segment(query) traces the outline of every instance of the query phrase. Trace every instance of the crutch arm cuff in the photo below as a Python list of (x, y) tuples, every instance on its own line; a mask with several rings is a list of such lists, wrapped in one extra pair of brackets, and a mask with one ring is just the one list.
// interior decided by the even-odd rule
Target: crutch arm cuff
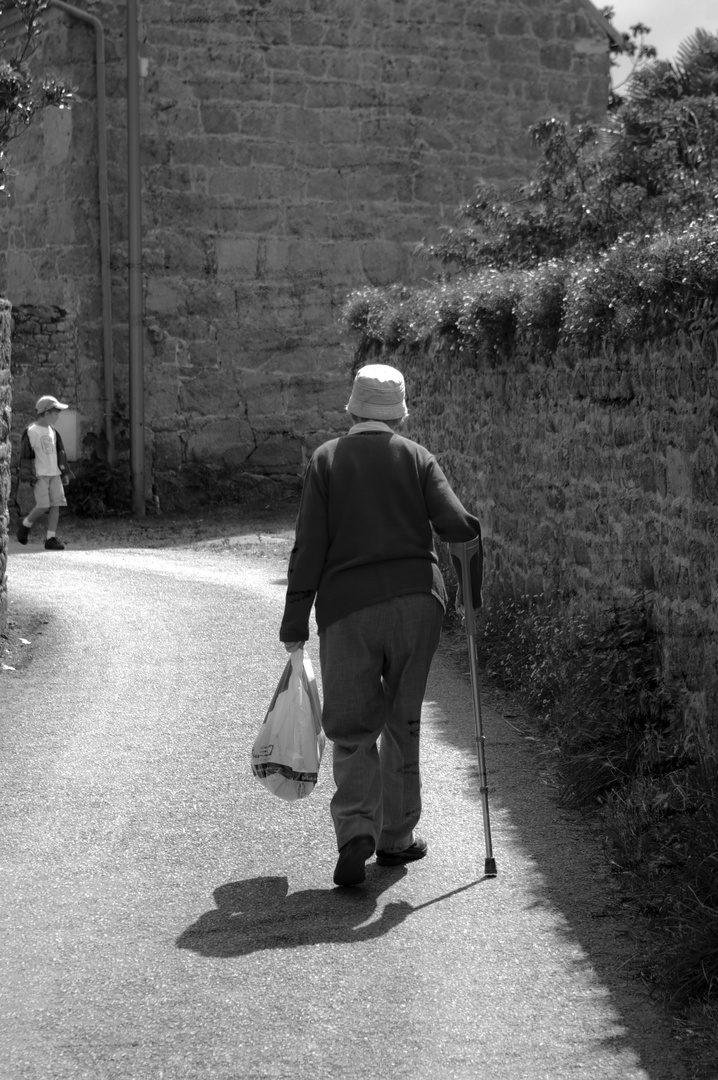
[(482, 605), (483, 563), (483, 549), (480, 535), (470, 541), (462, 543), (453, 543), (449, 545), (452, 560), (459, 584), (461, 598), (465, 608), (478, 610)]
[(449, 547), (452, 554), (461, 557), (461, 553), (465, 551), (469, 559), (482, 548), (481, 536), (479, 534), (471, 540), (462, 542), (455, 542), (449, 543)]

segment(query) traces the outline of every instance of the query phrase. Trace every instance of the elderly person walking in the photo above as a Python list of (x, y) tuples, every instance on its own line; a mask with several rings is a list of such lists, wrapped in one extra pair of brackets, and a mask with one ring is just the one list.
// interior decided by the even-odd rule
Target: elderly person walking
[[(309, 636), (309, 617), (314, 603), (319, 636), (324, 703), (322, 725), (333, 745), (335, 792), (330, 805), (339, 851), (333, 882), (341, 886), (359, 885), (365, 878), (365, 863), (376, 850), (378, 864), (391, 867), (425, 857), (428, 843), (414, 831), (421, 813), (419, 754), (421, 709), (432, 658), (437, 649), (447, 597), (434, 546), (432, 527), (441, 540), (460, 544), (480, 536), (480, 523), (458, 500), (432, 453), (398, 433), (407, 415), (404, 380), (398, 369), (373, 363), (357, 373), (347, 408), (353, 424), (348, 433), (317, 448), (306, 471), (288, 573), (288, 585), (280, 638), (289, 652), (302, 647)], [(481, 598), (481, 550), (472, 569), (472, 596)]]

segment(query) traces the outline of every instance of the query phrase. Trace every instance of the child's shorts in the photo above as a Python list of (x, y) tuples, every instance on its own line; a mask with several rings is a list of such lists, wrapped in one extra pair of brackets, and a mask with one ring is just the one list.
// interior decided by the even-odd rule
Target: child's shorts
[(57, 476), (38, 476), (33, 488), (36, 506), (40, 508), (47, 509), (54, 506), (63, 507), (67, 505), (61, 478), (58, 474)]

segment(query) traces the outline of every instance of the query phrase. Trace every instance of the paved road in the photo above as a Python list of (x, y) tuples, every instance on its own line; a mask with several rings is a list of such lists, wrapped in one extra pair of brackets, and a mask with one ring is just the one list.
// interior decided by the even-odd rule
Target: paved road
[[(8, 571), (13, 609), (27, 619), (46, 619), (29, 668), (1, 674), (0, 911), (0, 1077), (4, 1080), (213, 1080), (279, 1078), (562, 1080), (567, 1078), (679, 1080), (684, 1074), (663, 1019), (628, 972), (628, 941), (598, 854), (581, 825), (555, 805), (535, 774), (529, 746), (493, 708), (487, 708), (488, 759), (498, 879), (483, 880), (483, 847), (468, 684), (445, 657), (435, 662), (424, 719), (425, 832), (431, 857), (405, 870), (369, 866), (366, 886), (356, 891), (332, 888), (335, 853), (327, 808), (332, 786), (329, 754), (323, 763), (321, 785), (307, 801), (290, 805), (273, 798), (250, 776), (248, 754), (286, 656), (276, 638), (287, 553), (269, 544), (254, 549), (76, 550), (54, 555), (13, 545)], [(318, 667), (316, 640), (309, 650)]]

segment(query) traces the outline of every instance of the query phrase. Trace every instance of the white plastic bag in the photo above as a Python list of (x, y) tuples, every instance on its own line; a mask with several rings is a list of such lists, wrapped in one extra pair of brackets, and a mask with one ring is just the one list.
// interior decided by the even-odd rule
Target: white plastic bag
[(307, 797), (316, 785), (319, 767), (325, 744), (325, 737), (321, 727), (321, 709), (316, 682), (310, 660), (301, 648), (291, 654), (276, 690), (268, 711), (253, 746), (251, 758), (252, 773), (274, 794), (288, 802)]

